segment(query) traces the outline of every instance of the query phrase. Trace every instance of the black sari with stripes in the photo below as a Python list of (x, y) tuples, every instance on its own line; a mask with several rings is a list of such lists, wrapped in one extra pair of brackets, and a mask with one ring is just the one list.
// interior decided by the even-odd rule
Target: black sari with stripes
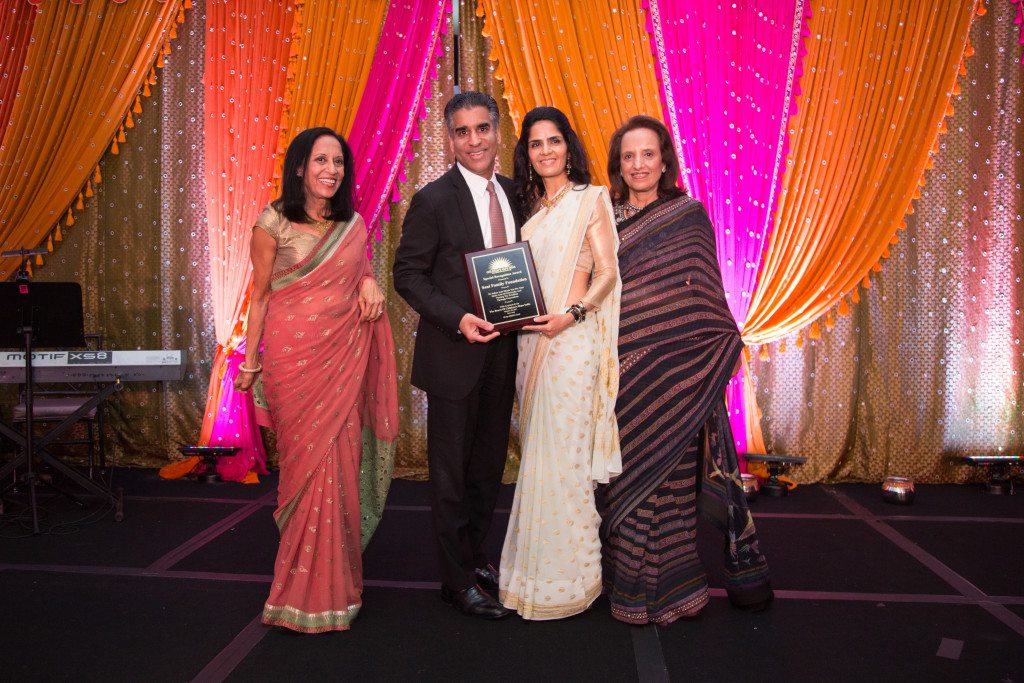
[(623, 284), (619, 338), (620, 388), (616, 407), (623, 461), (623, 474), (604, 488), (602, 505), (603, 575), (615, 618), (631, 623), (667, 623), (697, 614), (709, 600), (704, 568), (697, 555), (696, 518), (698, 507), (725, 535), (726, 588), (732, 603), (740, 607), (758, 609), (768, 605), (773, 596), (751, 516), (741, 487), (738, 461), (724, 401), (725, 389), (744, 345), (728, 307), (717, 262), (714, 231), (703, 205), (686, 196), (658, 201), (620, 224), (619, 264)]

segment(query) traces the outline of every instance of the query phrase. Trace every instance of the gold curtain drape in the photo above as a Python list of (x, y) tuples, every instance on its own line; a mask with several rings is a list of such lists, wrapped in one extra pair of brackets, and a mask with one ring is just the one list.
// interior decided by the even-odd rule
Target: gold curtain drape
[[(183, 0), (143, 0), (123, 4), (100, 2), (81, 4), (53, 1), (39, 5), (19, 89), (0, 148), (0, 245), (32, 247), (42, 244), (85, 185), (89, 196), (99, 162), (123, 122), (128, 125), (139, 94), (159, 51), (166, 48)], [(18, 264), (17, 259), (0, 259), (0, 278), (7, 278)]]
[[(773, 231), (743, 332), (748, 345), (777, 339), (813, 322), (858, 286), (870, 287), (868, 276), (889, 253), (889, 246), (919, 190), (918, 186), (951, 109), (950, 99), (968, 44), (968, 33), (975, 10), (974, 0), (951, 3), (836, 0), (814, 10), (801, 83), (803, 93), (797, 115), (790, 123), (790, 152)], [(819, 336), (816, 326), (810, 336)]]
[(291, 54), (288, 70), (288, 84), (278, 146), (278, 157), (276, 177), (279, 181), (284, 152), (293, 137), (304, 129), (314, 126), (327, 126), (347, 136), (351, 129), (370, 70), (389, 4), (382, 0), (370, 0), (340, 4), (333, 0), (305, 0), (299, 2), (295, 26), (292, 33)]
[(660, 118), (662, 110), (653, 59), (644, 27), (646, 18), (635, 0), (593, 3), (582, 0), (547, 2), (540, 0), (479, 0), (478, 11), (485, 19), (483, 35), (492, 39), (490, 58), (497, 62), (496, 77), (502, 81), (513, 124), (517, 132), (523, 117), (530, 108), (542, 105), (556, 106), (566, 114), (580, 137), (591, 163), (595, 182), (607, 185), (607, 144), (615, 129), (632, 115), (647, 114)]

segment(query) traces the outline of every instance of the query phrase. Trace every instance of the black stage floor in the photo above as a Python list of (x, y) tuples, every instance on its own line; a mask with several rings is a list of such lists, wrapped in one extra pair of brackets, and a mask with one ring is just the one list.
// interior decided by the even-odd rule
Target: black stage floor
[[(125, 521), (116, 523), (111, 512), (82, 511), (60, 496), (42, 493), (43, 525), (52, 532), (36, 537), (27, 534), (19, 496), (8, 496), (0, 520), (0, 677), (4, 680), (429, 680), (748, 681), (895, 680), (1024, 681), (1024, 495), (990, 496), (975, 486), (919, 486), (913, 506), (885, 505), (877, 485), (804, 486), (782, 499), (761, 497), (752, 504), (778, 597), (769, 612), (751, 615), (730, 608), (719, 579), (721, 539), (708, 527), (700, 538), (714, 592), (711, 604), (698, 619), (662, 627), (631, 627), (612, 620), (603, 597), (588, 613), (560, 622), (529, 623), (515, 617), (493, 623), (467, 618), (439, 601), (426, 482), (394, 481), (382, 524), (366, 553), (364, 607), (351, 632), (304, 636), (262, 626), (258, 620), (278, 539), (272, 516), (276, 477), (254, 486), (162, 480), (151, 470), (116, 470), (112, 478), (126, 493)], [(490, 546), (497, 561), (513, 490), (506, 486)]]

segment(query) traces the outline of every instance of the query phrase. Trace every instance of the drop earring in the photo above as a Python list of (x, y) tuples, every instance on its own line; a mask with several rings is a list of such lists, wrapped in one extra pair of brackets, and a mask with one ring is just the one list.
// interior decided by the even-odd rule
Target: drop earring
[(571, 157), (567, 157), (566, 169), (566, 173), (567, 177), (571, 176), (572, 167), (571, 162)]

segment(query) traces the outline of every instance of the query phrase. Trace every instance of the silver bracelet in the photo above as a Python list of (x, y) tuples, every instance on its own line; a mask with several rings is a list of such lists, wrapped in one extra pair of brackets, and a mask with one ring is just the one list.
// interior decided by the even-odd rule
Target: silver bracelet
[(585, 321), (586, 315), (586, 308), (581, 304), (577, 303), (570, 306), (566, 311), (572, 315), (576, 324)]

